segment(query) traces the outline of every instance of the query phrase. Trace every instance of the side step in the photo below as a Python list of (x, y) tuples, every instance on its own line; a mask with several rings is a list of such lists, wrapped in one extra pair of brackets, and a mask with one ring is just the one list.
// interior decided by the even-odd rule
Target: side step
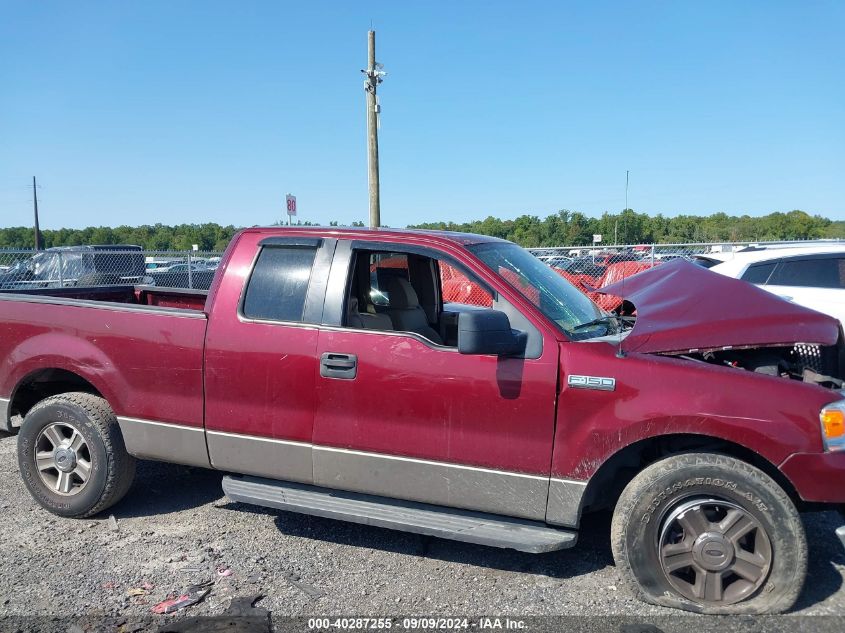
[(223, 489), (226, 495), (234, 501), (269, 507), (294, 512), (472, 543), (533, 553), (548, 552), (572, 547), (576, 542), (577, 532), (554, 529), (543, 523), (463, 510), (317, 487), (303, 484), (245, 476), (224, 476)]

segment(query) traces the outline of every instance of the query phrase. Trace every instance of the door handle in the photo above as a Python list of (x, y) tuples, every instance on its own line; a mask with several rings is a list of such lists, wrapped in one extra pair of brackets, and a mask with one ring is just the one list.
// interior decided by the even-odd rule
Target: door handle
[(327, 378), (348, 379), (354, 379), (357, 374), (357, 356), (352, 354), (326, 352), (321, 355), (320, 362), (320, 375)]

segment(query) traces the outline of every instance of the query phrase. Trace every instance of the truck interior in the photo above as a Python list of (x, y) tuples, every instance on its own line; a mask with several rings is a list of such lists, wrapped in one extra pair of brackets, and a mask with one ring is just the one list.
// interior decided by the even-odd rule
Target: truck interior
[[(457, 346), (457, 322), (459, 312), (468, 309), (483, 309), (483, 305), (460, 304), (444, 301), (442, 263), (433, 258), (418, 254), (381, 251), (357, 250), (353, 257), (346, 300), (344, 325), (352, 328), (372, 330), (413, 332), (435, 344), (452, 347)], [(493, 306), (493, 295), (480, 287), (479, 298), (474, 302)]]

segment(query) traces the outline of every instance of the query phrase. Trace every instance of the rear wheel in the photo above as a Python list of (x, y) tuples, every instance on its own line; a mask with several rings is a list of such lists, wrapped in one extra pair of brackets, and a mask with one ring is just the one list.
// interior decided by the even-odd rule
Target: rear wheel
[(87, 517), (101, 512), (121, 499), (131, 486), (135, 471), (135, 460), (126, 451), (116, 418), (105, 400), (89, 393), (67, 393), (50, 397), (37, 404), (27, 413), (18, 436), (18, 463), (23, 480), (35, 500), (46, 509), (58, 515), (68, 517)]
[(611, 536), (614, 557), (627, 582), (642, 598), (651, 603), (705, 613), (776, 613), (789, 609), (798, 597), (806, 575), (807, 549), (804, 531), (796, 508), (782, 488), (766, 474), (749, 464), (728, 456), (709, 453), (695, 453), (668, 457), (646, 468), (624, 489), (614, 513)]

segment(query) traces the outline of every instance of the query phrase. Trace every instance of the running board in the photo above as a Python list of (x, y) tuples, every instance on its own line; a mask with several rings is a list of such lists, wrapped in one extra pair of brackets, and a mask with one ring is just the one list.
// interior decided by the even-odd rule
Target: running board
[(244, 476), (225, 476), (222, 483), (225, 494), (234, 501), (305, 514), (472, 543), (533, 553), (549, 552), (575, 546), (577, 532), (554, 529), (543, 523), (445, 507), (335, 490), (296, 483)]

